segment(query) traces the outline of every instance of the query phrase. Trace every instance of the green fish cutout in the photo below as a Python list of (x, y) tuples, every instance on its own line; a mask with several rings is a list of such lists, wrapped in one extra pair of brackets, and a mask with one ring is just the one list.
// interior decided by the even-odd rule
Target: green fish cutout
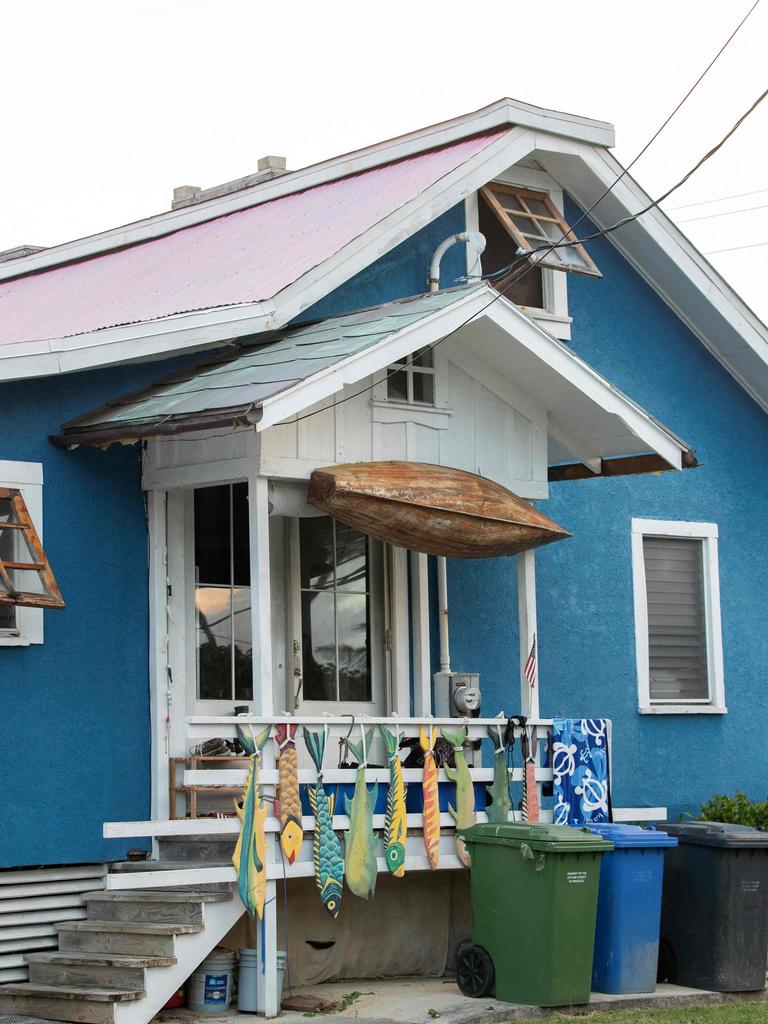
[(369, 790), (366, 783), (365, 770), (374, 732), (371, 728), (365, 732), (365, 743), (355, 744), (348, 741), (348, 746), (359, 765), (352, 799), (345, 795), (345, 810), (350, 819), (350, 826), (345, 839), (345, 867), (347, 886), (359, 898), (368, 900), (374, 896), (377, 875), (377, 857), (376, 853), (377, 837), (373, 829), (373, 817), (378, 791), (378, 782)]
[[(456, 824), (457, 830), (469, 828), (476, 823), (475, 800), (473, 782), (466, 761), (463, 748), (467, 740), (468, 731), (465, 725), (460, 733), (453, 733), (442, 731), (443, 738), (452, 745), (454, 750), (455, 768), (450, 768), (447, 764), (444, 768), (447, 778), (456, 784), (456, 808), (449, 805), (448, 810)], [(470, 856), (464, 843), (457, 834), (456, 840), (457, 854), (462, 864), (470, 867)]]
[(385, 856), (388, 869), (393, 876), (400, 878), (405, 874), (405, 848), (407, 833), (407, 819), (405, 803), (405, 787), (403, 779), (401, 762), (398, 755), (399, 736), (392, 733), (381, 725), (380, 731), (385, 743), (390, 770), (390, 778), (387, 796), (385, 819)]
[(486, 786), (486, 790), (491, 799), (490, 804), (486, 807), (489, 822), (499, 823), (508, 821), (511, 808), (511, 801), (509, 785), (509, 776), (506, 757), (507, 751), (507, 746), (500, 734), (501, 730), (493, 727), (488, 727), (487, 732), (494, 745), (494, 772), (493, 781), (490, 786)]
[(238, 726), (243, 744), (250, 753), (250, 766), (241, 805), (235, 800), (235, 809), (241, 824), (241, 829), (233, 854), (232, 860), (238, 875), (238, 887), (242, 902), (252, 917), (262, 918), (266, 889), (266, 839), (264, 827), (268, 812), (267, 803), (262, 803), (259, 782), (259, 772), (262, 750), (268, 739), (271, 731), (269, 726), (257, 736), (246, 736)]
[(322, 778), (322, 764), (325, 746), (325, 732), (314, 733), (305, 728), (304, 735), (306, 745), (317, 771), (317, 784), (308, 788), (308, 794), (315, 821), (313, 837), (313, 859), (315, 879), (323, 905), (332, 918), (336, 918), (340, 912), (342, 899), (344, 867), (340, 840), (333, 828), (334, 798), (325, 793)]

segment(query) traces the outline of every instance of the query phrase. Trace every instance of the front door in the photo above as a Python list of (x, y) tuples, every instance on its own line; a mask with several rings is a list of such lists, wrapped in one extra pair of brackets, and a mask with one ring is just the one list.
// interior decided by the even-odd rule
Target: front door
[(389, 704), (389, 632), (386, 619), (386, 588), (384, 548), (378, 541), (327, 516), (289, 519), (288, 534), (289, 562), (289, 648), (292, 653), (292, 702), (295, 715), (337, 714), (364, 715), (386, 715)]

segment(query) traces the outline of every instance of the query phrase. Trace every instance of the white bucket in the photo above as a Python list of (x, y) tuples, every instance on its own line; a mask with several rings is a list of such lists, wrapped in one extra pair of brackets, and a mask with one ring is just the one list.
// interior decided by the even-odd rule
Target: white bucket
[(232, 995), (233, 971), (235, 960), (234, 952), (216, 948), (201, 964), (188, 981), (187, 998), (187, 1008), (198, 1012), (212, 1014), (221, 1014), (229, 1009)]
[[(259, 953), (256, 949), (245, 948), (240, 950), (238, 989), (238, 1010), (242, 1012), (265, 1013), (265, 988)], [(287, 951), (277, 951), (277, 1006), (279, 1011), (282, 1000), (283, 979), (287, 962)]]

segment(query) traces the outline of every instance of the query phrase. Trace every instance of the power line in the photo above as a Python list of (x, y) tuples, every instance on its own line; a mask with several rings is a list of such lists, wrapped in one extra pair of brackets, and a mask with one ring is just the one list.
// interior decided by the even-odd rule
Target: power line
[[(485, 279), (489, 280), (512, 273), (521, 263), (525, 264), (522, 274), (512, 280), (483, 307), (442, 338), (425, 348), (432, 350), (453, 335), (486, 310), (536, 267), (545, 257), (532, 262), (531, 257), (542, 251), (547, 255), (555, 249), (573, 246), (609, 233), (647, 213), (662, 202), (687, 181), (709, 158), (713, 156), (768, 94), (767, 89), (741, 117), (721, 141), (700, 159), (686, 175), (663, 195), (640, 211), (621, 220), (615, 224), (583, 238), (565, 241), (567, 232), (562, 233), (558, 242), (518, 254), (518, 259), (491, 275), (486, 275)], [(644, 154), (670, 122), (706, 76), (757, 7), (761, 0), (755, 0), (720, 48), (672, 111), (633, 159), (570, 228), (570, 232), (581, 223), (627, 174), (634, 165)], [(393, 369), (387, 370), (383, 378), (350, 395), (341, 398), (328, 405), (275, 425), (288, 425), (305, 420), (367, 393), (387, 380), (391, 375), (414, 364), (416, 354)]]
[(768, 192), (768, 188), (763, 188), (757, 190), (713, 198), (697, 202), (693, 202), (667, 208), (669, 212), (700, 206), (710, 205), (716, 203), (734, 199), (750, 197)]
[[(514, 272), (515, 267), (523, 262), (527, 264), (522, 274), (508, 283), (503, 290), (494, 295), (481, 309), (474, 313), (446, 335), (425, 347), (432, 351), (440, 344), (457, 333), (489, 308), (529, 273), (550, 253), (558, 248), (572, 247), (611, 233), (637, 219), (656, 207), (689, 180), (727, 141), (768, 95), (767, 88), (738, 119), (721, 140), (701, 157), (693, 167), (661, 196), (638, 211), (605, 228), (584, 237), (565, 241), (565, 233), (561, 236), (561, 240), (523, 253), (518, 250), (518, 259), (512, 263), (491, 275), (486, 275), (488, 280)], [(374, 382), (352, 394), (343, 397), (323, 407), (285, 421), (281, 425), (287, 425), (303, 421), (357, 398), (383, 383), (394, 373), (413, 364), (416, 357), (415, 353), (410, 359), (387, 371), (382, 379)], [(610, 187), (574, 224), (581, 222), (610, 190)], [(532, 263), (531, 257), (541, 252), (545, 254)], [(613, 184), (621, 180), (622, 174)], [(623, 173), (628, 171), (630, 164)]]
[(759, 249), (763, 246), (768, 246), (768, 242), (754, 242), (749, 245), (743, 246), (732, 246), (728, 249), (711, 249), (703, 255), (708, 256), (716, 256), (720, 253), (733, 253), (737, 252), (741, 249)]
[(676, 223), (681, 224), (717, 218), (750, 212), (768, 208), (768, 202), (760, 205), (729, 211), (723, 211), (704, 215), (681, 219)]

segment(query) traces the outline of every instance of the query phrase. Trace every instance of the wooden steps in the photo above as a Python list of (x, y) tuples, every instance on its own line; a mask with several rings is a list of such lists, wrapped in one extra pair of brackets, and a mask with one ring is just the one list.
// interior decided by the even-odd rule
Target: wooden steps
[(27, 955), (30, 982), (48, 984), (65, 984), (73, 986), (95, 986), (105, 988), (130, 989), (144, 991), (145, 968), (171, 966), (177, 962), (174, 956), (160, 957), (89, 953), (70, 953), (58, 952), (33, 953)]
[(87, 919), (58, 924), (59, 950), (27, 954), (29, 982), (0, 986), (0, 1014), (11, 1013), (79, 1024), (147, 1024), (235, 923), (244, 909), (230, 886), (215, 891), (186, 888), (163, 888), (97, 891), (84, 894)]
[(89, 987), (76, 988), (66, 984), (58, 985), (39, 984), (29, 982), (18, 984), (6, 984), (0, 990), (0, 1012), (34, 1016), (54, 1020), (92, 1024), (116, 1024), (115, 1008), (117, 1004), (140, 1000), (144, 997), (144, 990), (124, 990)]

